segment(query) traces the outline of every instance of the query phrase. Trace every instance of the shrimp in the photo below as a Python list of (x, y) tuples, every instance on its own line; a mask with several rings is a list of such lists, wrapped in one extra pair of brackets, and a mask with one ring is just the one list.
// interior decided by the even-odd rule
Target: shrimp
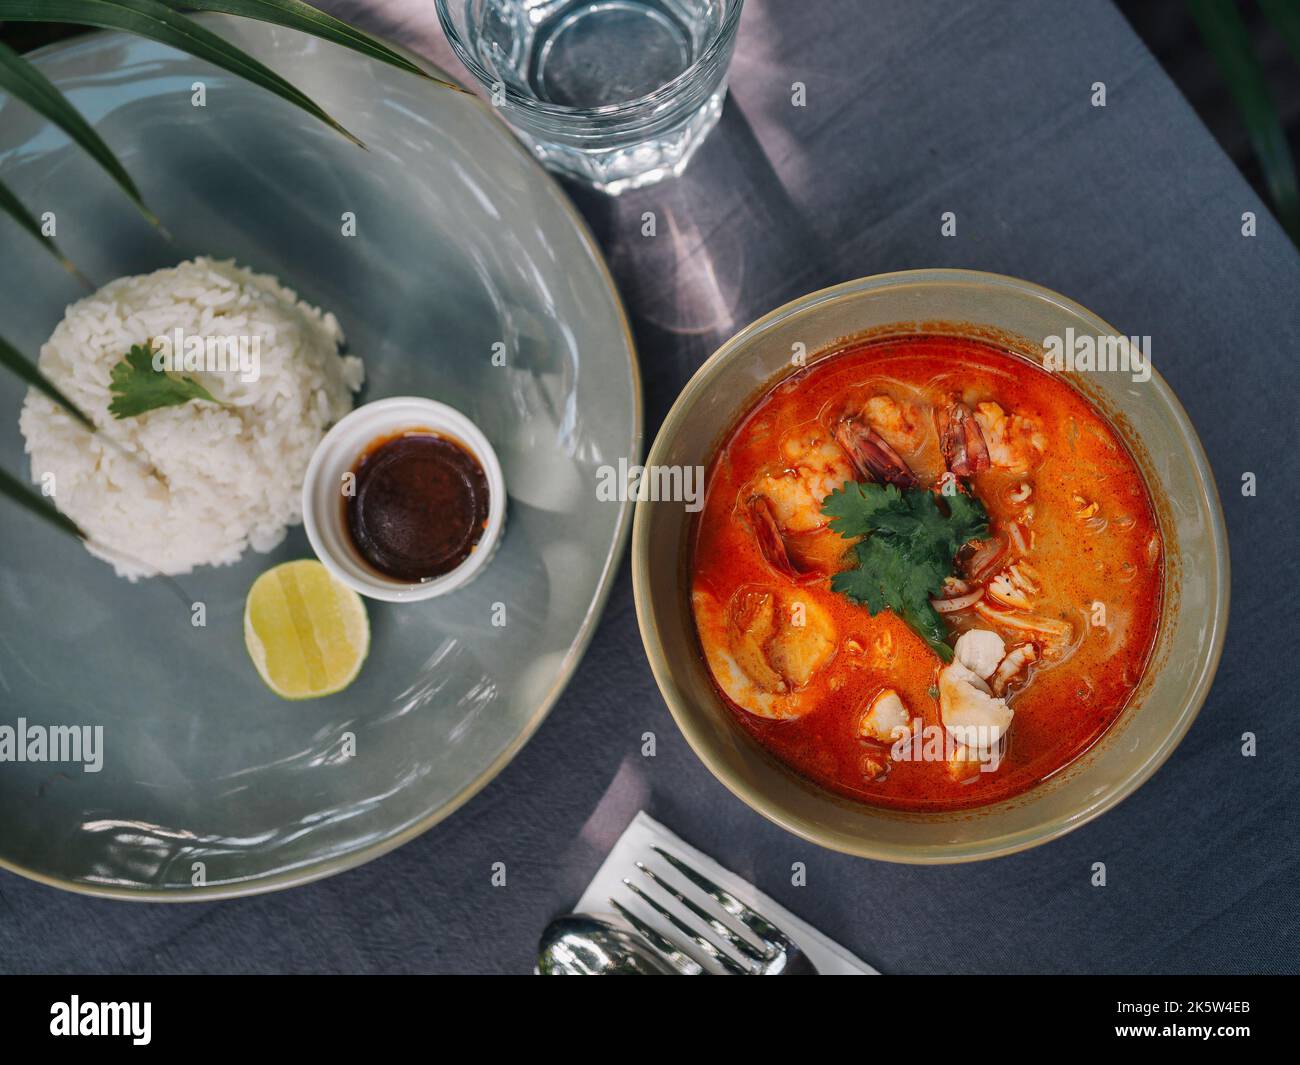
[(784, 439), (781, 446), (783, 467), (760, 475), (751, 485), (745, 505), (751, 527), (767, 562), (783, 574), (795, 578), (809, 571), (834, 571), (849, 544), (828, 528), (828, 519), (821, 513), (825, 497), (853, 478), (853, 470), (843, 452), (822, 427), (816, 424), (801, 428)]
[(710, 592), (697, 588), (692, 598), (697, 627), (708, 664), (716, 683), (733, 703), (756, 716), (774, 719), (798, 718), (815, 708), (815, 701), (806, 689), (816, 674), (831, 662), (838, 648), (838, 634), (827, 610), (795, 589), (748, 585), (739, 589), (724, 607)]
[(1036, 419), (1015, 413), (1008, 414), (996, 402), (980, 402), (973, 415), (986, 445), (992, 467), (1024, 475), (1040, 462), (1047, 445), (1047, 439)]
[(794, 534), (815, 530), (825, 525), (827, 520), (820, 512), (825, 497), (852, 479), (853, 471), (844, 453), (820, 425), (804, 426), (787, 436), (781, 443), (782, 469), (761, 475), (754, 486), (754, 493), (766, 497), (772, 507), (774, 519), (783, 530)]
[(953, 397), (945, 407), (936, 409), (935, 415), (941, 450), (947, 467), (952, 473), (962, 477), (968, 477), (990, 467), (990, 454), (977, 420), (968, 405)]
[(847, 404), (847, 409), (834, 420), (834, 438), (851, 462), (858, 479), (894, 484), (901, 488), (915, 488), (919, 482), (899, 452), (914, 453), (924, 445), (924, 424), (920, 408), (915, 402), (905, 401), (901, 402), (886, 394), (870, 396), (859, 408), (855, 400)]
[(859, 477), (894, 485), (903, 489), (916, 488), (919, 482), (906, 463), (885, 438), (862, 417), (847, 414), (835, 426), (835, 439), (849, 456)]
[(989, 756), (982, 749), (968, 747), (954, 742), (947, 758), (947, 769), (950, 779), (957, 783), (963, 783), (975, 778), (981, 773), (983, 765)]
[(901, 402), (886, 394), (879, 394), (868, 399), (862, 408), (861, 415), (886, 442), (899, 453), (913, 453), (920, 450), (924, 444), (926, 427), (922, 410), (918, 404), (908, 401)]

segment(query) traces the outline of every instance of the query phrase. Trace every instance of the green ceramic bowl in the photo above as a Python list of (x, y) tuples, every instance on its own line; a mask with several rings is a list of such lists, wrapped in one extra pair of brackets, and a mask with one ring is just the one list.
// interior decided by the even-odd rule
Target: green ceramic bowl
[[(943, 863), (987, 858), (1014, 852), (1060, 836), (1116, 805), (1151, 776), (1185, 735), (1208, 692), (1222, 649), (1228, 610), (1228, 554), (1222, 513), (1207, 459), (1183, 408), (1158, 374), (1139, 384), (1125, 374), (1095, 374), (1070, 379), (1110, 418), (1137, 456), (1156, 504), (1167, 554), (1165, 609), (1152, 659), (1130, 705), (1104, 737), (1079, 760), (1019, 797), (972, 810), (927, 814), (885, 811), (835, 796), (793, 773), (741, 730), (718, 698), (699, 650), (688, 603), (687, 556), (691, 515), (679, 504), (638, 501), (633, 530), (634, 588), (641, 632), (657, 682), (687, 741), (718, 779), (754, 809), (790, 831), (826, 847), (865, 857), (911, 863)], [(865, 278), (814, 293), (772, 312), (727, 341), (695, 374), (667, 416), (647, 459), (648, 466), (706, 466), (722, 436), (765, 386), (790, 369), (790, 353), (798, 342), (811, 354), (858, 334), (927, 332), (988, 337), (1041, 362), (1043, 339), (1072, 327), (1076, 334), (1114, 335), (1117, 331), (1080, 305), (1041, 287), (1000, 275), (956, 270), (918, 270)]]

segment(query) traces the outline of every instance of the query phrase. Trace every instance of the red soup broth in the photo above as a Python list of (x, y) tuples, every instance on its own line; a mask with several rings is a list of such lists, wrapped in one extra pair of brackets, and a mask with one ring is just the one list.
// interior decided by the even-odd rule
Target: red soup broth
[[(1072, 386), (1027, 360), (974, 339), (914, 335), (863, 342), (818, 360), (765, 392), (726, 435), (707, 472), (705, 502), (693, 528), (690, 568), (698, 637), (703, 641), (727, 639), (725, 631), (699, 611), (700, 593), (719, 604), (731, 603), (748, 588), (792, 591), (830, 622), (835, 651), (799, 690), (803, 715), (782, 721), (748, 712), (717, 689), (740, 726), (791, 769), (831, 791), (872, 805), (918, 811), (952, 810), (992, 803), (1022, 793), (1067, 765), (1094, 744), (1127, 705), (1151, 654), (1160, 615), (1163, 562), (1158, 526), (1145, 482), (1132, 456), (1109, 422)], [(889, 610), (876, 615), (831, 590), (828, 574), (789, 576), (768, 562), (746, 517), (745, 502), (757, 477), (783, 465), (783, 442), (830, 419), (847, 404), (880, 395), (916, 405), (919, 443), (905, 458), (923, 486), (933, 485), (946, 469), (934, 425), (934, 410), (955, 393), (971, 405), (993, 401), (1005, 411), (1033, 419), (1044, 443), (1038, 463), (1028, 472), (993, 468), (973, 474), (968, 485), (988, 511), (992, 532), (1005, 537), (1013, 522), (1032, 536), (1023, 555), (1038, 576), (1033, 613), (1068, 623), (1073, 634), (1063, 658), (1040, 662), (1027, 683), (1008, 698), (1014, 714), (998, 769), (957, 781), (944, 760), (890, 760), (889, 747), (860, 737), (858, 725), (866, 707), (883, 688), (897, 691), (911, 718), (942, 729), (936, 685), (941, 660), (913, 630)], [(968, 628), (999, 628), (971, 611), (947, 617), (953, 637)], [(1015, 633), (1001, 632), (1009, 649), (1018, 643)], [(1026, 517), (1023, 486), (1029, 485), (1031, 506)]]

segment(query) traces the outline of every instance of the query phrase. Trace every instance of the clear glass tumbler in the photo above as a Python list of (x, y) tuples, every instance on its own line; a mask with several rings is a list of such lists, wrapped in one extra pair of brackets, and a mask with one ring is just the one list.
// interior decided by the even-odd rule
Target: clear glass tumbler
[(488, 91), (491, 100), (545, 166), (615, 195), (680, 173), (720, 116), (743, 0), (436, 0), (440, 21), (459, 58)]

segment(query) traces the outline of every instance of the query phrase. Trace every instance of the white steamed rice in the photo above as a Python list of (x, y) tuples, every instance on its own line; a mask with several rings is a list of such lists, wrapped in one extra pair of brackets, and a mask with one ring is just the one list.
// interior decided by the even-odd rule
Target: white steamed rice
[[(91, 551), (111, 562), (120, 576), (187, 573), (197, 566), (235, 563), (248, 547), (265, 553), (281, 542), (289, 525), (301, 522), (301, 487), (311, 454), (327, 428), (352, 408), (352, 393), (361, 386), (365, 369), (360, 358), (338, 354), (343, 335), (334, 316), (310, 306), (271, 276), (256, 274), (230, 263), (200, 258), (152, 274), (121, 278), (71, 306), (40, 353), (39, 368), (101, 428), (93, 435), (42, 394), (29, 389), (20, 418), (36, 484), (53, 484), (55, 504), (88, 534)], [(131, 347), (179, 328), (188, 336), (260, 336), (260, 376), (245, 382), (239, 368), (188, 373), (222, 405), (197, 400), (118, 420), (108, 413), (110, 372)]]

